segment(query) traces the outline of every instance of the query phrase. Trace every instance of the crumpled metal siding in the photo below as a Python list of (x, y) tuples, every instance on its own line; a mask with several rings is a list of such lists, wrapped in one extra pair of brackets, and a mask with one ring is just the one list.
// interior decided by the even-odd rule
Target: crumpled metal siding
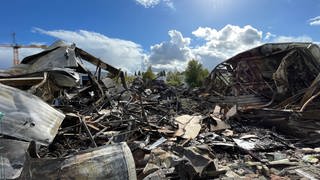
[[(33, 59), (33, 63), (29, 63), (30, 67), (27, 69), (27, 73), (31, 73), (36, 72), (48, 70), (54, 68), (77, 68), (79, 59), (75, 54), (75, 47), (74, 47), (63, 46), (56, 49), (50, 51), (46, 54), (37, 58)], [(24, 61), (20, 62), (24, 64)]]
[(15, 88), (0, 84), (0, 110), (4, 115), (0, 123), (0, 134), (4, 134), (10, 136), (23, 139), (29, 141), (34, 140), (42, 144), (47, 145), (53, 140), (65, 116), (64, 114), (56, 110), (46, 103), (39, 98), (33, 95)]

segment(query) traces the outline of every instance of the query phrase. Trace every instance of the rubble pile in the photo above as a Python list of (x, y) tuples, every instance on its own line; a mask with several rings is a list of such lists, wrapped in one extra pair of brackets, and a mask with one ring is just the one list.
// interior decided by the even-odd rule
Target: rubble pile
[(1, 146), (0, 150), (1, 178), (10, 179), (38, 179), (44, 176), (50, 179), (226, 179), (316, 179), (320, 177), (319, 165), (320, 151), (318, 143), (320, 127), (317, 117), (320, 58), (319, 48), (313, 44), (267, 44), (240, 54), (220, 64), (213, 70), (203, 88), (193, 90), (182, 87), (172, 87), (159, 80), (146, 83), (139, 76), (131, 83), (127, 85), (123, 72), (82, 50), (74, 45), (67, 45), (57, 42), (41, 53), (27, 57), (18, 65), (8, 70), (0, 71), (0, 120)]

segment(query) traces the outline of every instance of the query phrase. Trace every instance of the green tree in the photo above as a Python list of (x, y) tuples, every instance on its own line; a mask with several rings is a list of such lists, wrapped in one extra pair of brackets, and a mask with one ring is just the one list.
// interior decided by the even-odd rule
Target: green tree
[(150, 79), (148, 80), (152, 80), (156, 77), (152, 70), (152, 68), (150, 65), (147, 69), (147, 71), (142, 74), (143, 79), (145, 80)]
[(171, 71), (167, 73), (167, 79), (166, 77), (167, 83), (168, 84), (172, 86), (179, 86), (183, 84), (182, 81), (183, 81), (182, 74), (180, 72), (176, 71), (171, 72)]
[(166, 75), (166, 74), (165, 70), (163, 70), (157, 73), (157, 77), (167, 76)]
[(187, 68), (185, 72), (185, 80), (187, 84), (191, 87), (200, 87), (202, 84), (205, 78), (206, 77), (207, 77), (209, 73), (207, 69), (203, 68), (201, 63), (196, 60), (192, 59), (194, 60), (189, 61)]
[(131, 84), (134, 80), (136, 77), (135, 75), (127, 75), (129, 76), (125, 76), (125, 80), (127, 84)]

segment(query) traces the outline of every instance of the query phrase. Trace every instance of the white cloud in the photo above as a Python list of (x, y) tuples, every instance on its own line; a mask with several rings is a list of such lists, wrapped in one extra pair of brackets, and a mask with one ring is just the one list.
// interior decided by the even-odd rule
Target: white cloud
[(243, 28), (238, 26), (228, 24), (220, 30), (215, 29), (207, 27), (200, 27), (196, 30), (191, 33), (197, 37), (202, 38), (206, 40), (216, 44), (217, 45), (226, 43), (230, 42), (239, 44), (240, 43), (245, 45), (255, 43), (261, 40), (262, 36), (262, 31), (260, 31), (256, 29), (249, 25), (244, 26)]
[(239, 53), (262, 44), (270, 42), (278, 43), (283, 42), (311, 42), (314, 40), (312, 38), (306, 35), (298, 36), (285, 36), (281, 35), (279, 36), (270, 32), (265, 33), (264, 36), (262, 31), (255, 28), (249, 25), (242, 27), (237, 26), (233, 25), (227, 25), (220, 30), (216, 29), (207, 27), (200, 27), (196, 30), (191, 33), (201, 39), (205, 39), (205, 44), (196, 47), (192, 49), (193, 55), (203, 63), (206, 68), (212, 69), (216, 65), (222, 61), (227, 59)]
[(150, 63), (155, 67), (165, 67), (167, 68), (171, 66), (179, 66), (178, 70), (180, 70), (185, 67), (184, 66), (185, 62), (190, 59), (194, 58), (192, 51), (190, 48), (190, 44), (191, 40), (190, 38), (183, 37), (183, 36), (180, 31), (175, 30), (171, 30), (168, 32), (169, 38), (170, 36), (170, 41), (165, 41), (155, 45), (151, 46), (150, 50), (151, 50), (149, 57), (149, 63)]
[(291, 36), (276, 36), (273, 40), (273, 42), (279, 43), (283, 42), (281, 43), (286, 42), (311, 42), (313, 41), (311, 37), (304, 35), (302, 36), (295, 36), (297, 37)]
[(311, 42), (312, 38), (308, 36), (278, 36), (270, 32), (268, 32), (263, 35), (262, 31), (248, 25), (242, 27), (234, 25), (226, 25), (224, 28), (218, 29), (207, 27), (200, 27), (191, 33), (197, 38), (204, 41), (202, 44), (198, 44), (195, 46), (191, 46), (191, 38), (184, 37), (179, 31), (175, 30), (169, 31), (170, 40), (162, 42), (151, 47), (149, 62), (157, 69), (175, 69), (182, 70), (186, 67), (188, 60), (195, 58), (201, 62), (204, 66), (210, 70), (214, 68), (219, 63), (241, 52), (263, 44), (269, 42)]
[(152, 68), (158, 71), (164, 70), (175, 71), (184, 71), (187, 65), (187, 62), (189, 61), (180, 61), (175, 60), (171, 61), (166, 64), (154, 64), (153, 63)]
[(313, 18), (312, 18), (307, 21), (310, 23), (308, 24), (312, 26), (316, 26), (320, 25), (320, 16), (318, 16)]
[(266, 40), (267, 41), (276, 37), (276, 35), (271, 33), (272, 32), (267, 32), (264, 38), (264, 40)]
[(168, 7), (174, 10), (175, 10), (175, 7), (172, 1), (170, 0), (163, 0), (163, 1), (166, 5)]
[(195, 47), (191, 46), (191, 38), (183, 37), (180, 31), (174, 30), (169, 31), (170, 40), (162, 42), (151, 47), (151, 51), (149, 57), (149, 63), (158, 69), (164, 68), (165, 69), (174, 69), (183, 70), (186, 66), (188, 61), (192, 59), (196, 59), (203, 63), (204, 66), (210, 69), (222, 61), (240, 52), (261, 44), (262, 42), (262, 32), (249, 25), (242, 27), (231, 25), (227, 25), (220, 30), (207, 27), (200, 27), (196, 30), (192, 32), (194, 36), (205, 41), (203, 44), (199, 44)]
[(155, 6), (159, 4), (160, 2), (160, 0), (135, 0), (137, 3), (145, 7), (146, 8), (154, 7)]
[(48, 31), (37, 28), (33, 29), (37, 32), (51, 36), (63, 40), (67, 42), (74, 43), (79, 47), (95, 56), (116, 67), (131, 72), (141, 69), (141, 64), (146, 60), (146, 56), (143, 51), (142, 47), (138, 44), (131, 41), (121, 39), (111, 38), (99, 33), (82, 30), (77, 31), (59, 30), (52, 30)]
[[(214, 68), (219, 63), (241, 52), (268, 42), (309, 42), (313, 39), (308, 36), (283, 36), (273, 34), (270, 32), (263, 33), (259, 30), (249, 25), (241, 27), (234, 25), (226, 25), (224, 28), (218, 29), (207, 27), (200, 27), (192, 32), (194, 41), (189, 37), (185, 37), (182, 33), (177, 30), (172, 30), (168, 31), (169, 39), (151, 46), (149, 52), (144, 51), (140, 45), (131, 41), (121, 39), (111, 38), (99, 33), (82, 30), (77, 31), (57, 30), (46, 30), (35, 28), (33, 32), (45, 34), (71, 43), (75, 43), (79, 47), (110, 64), (118, 68), (131, 72), (141, 70), (145, 70), (146, 65), (151, 65), (156, 69), (178, 70), (180, 71), (184, 70), (189, 60), (196, 59), (200, 61), (204, 66), (210, 70)], [(1, 48), (0, 53), (1, 67), (8, 67), (12, 65), (12, 48)], [(40, 51), (40, 49), (19, 49), (20, 53), (20, 59), (26, 56)]]
[(0, 60), (1, 62), (0, 69), (6, 69), (12, 66), (13, 62), (13, 52), (12, 48), (0, 48)]
[(146, 8), (152, 8), (160, 4), (161, 2), (168, 7), (172, 9), (175, 9), (175, 7), (172, 1), (173, 0), (134, 0), (140, 5), (141, 5)]
[(202, 45), (197, 47), (192, 50), (194, 55), (208, 68), (211, 69), (216, 65), (222, 61), (242, 51), (249, 49), (258, 45), (262, 44), (262, 32), (251, 26), (247, 25), (243, 27), (232, 25), (227, 25), (220, 30), (216, 29), (207, 27), (200, 27), (196, 30), (191, 33), (198, 38), (204, 39), (206, 42)]
[[(0, 69), (7, 69), (11, 67), (12, 67), (13, 63), (13, 48), (4, 48), (0, 47)], [(41, 51), (42, 51), (41, 49), (29, 48), (21, 48), (18, 50), (19, 54), (19, 59), (20, 61), (25, 57), (32, 55)], [(40, 44), (39, 42), (38, 44)]]

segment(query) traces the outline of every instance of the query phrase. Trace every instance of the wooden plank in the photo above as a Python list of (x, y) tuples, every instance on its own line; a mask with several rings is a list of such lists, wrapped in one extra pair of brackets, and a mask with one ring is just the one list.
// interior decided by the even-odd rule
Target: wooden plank
[(24, 86), (32, 86), (38, 84), (43, 80), (44, 80), (44, 77), (23, 77), (19, 78), (8, 78), (0, 79), (0, 83), (11, 86), (15, 87)]

